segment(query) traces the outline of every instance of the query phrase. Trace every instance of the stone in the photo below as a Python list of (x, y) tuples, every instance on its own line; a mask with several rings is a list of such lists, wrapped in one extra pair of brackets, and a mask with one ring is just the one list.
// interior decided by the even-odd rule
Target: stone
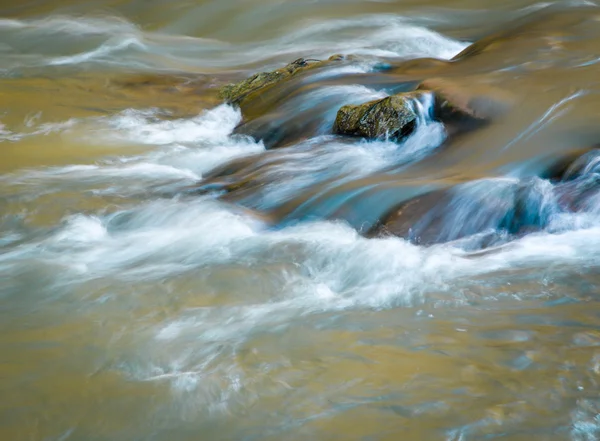
[(332, 130), (336, 134), (362, 137), (373, 139), (389, 138), (398, 141), (411, 134), (415, 129), (418, 116), (413, 105), (415, 100), (422, 100), (424, 94), (434, 94), (433, 118), (445, 124), (449, 136), (477, 128), (507, 114), (516, 101), (515, 97), (507, 91), (475, 81), (470, 82), (438, 78), (434, 78), (421, 82), (414, 92), (402, 93), (385, 98), (357, 105), (346, 105), (339, 110)]
[[(245, 80), (235, 84), (230, 84), (221, 88), (219, 95), (224, 101), (230, 104), (240, 105), (254, 96), (256, 92), (278, 83), (291, 77), (302, 71), (324, 64), (324, 61), (301, 58), (281, 68), (271, 72), (263, 72), (257, 73)], [(343, 59), (343, 57), (337, 58), (334, 55), (329, 61), (335, 61)]]
[(418, 99), (422, 96), (423, 92), (412, 92), (399, 94), (358, 105), (347, 105), (339, 108), (332, 132), (336, 134), (376, 139), (387, 138), (394, 140), (400, 140), (411, 134), (415, 129), (418, 116), (414, 108), (413, 101)]
[(400, 204), (388, 213), (365, 234), (369, 238), (379, 237), (394, 236), (409, 240), (414, 243), (426, 245), (437, 243), (440, 233), (443, 228), (443, 219), (439, 217), (432, 218), (426, 229), (415, 229), (419, 222), (426, 217), (435, 207), (446, 206), (452, 201), (453, 196), (447, 189), (429, 192), (413, 198)]
[(469, 247), (482, 247), (519, 237), (546, 228), (549, 220), (549, 212), (545, 205), (543, 188), (539, 187), (537, 179), (511, 180), (493, 178), (472, 181), (423, 194), (403, 202), (381, 217), (380, 221), (366, 233), (367, 237), (397, 236), (420, 245), (430, 245), (471, 238)]

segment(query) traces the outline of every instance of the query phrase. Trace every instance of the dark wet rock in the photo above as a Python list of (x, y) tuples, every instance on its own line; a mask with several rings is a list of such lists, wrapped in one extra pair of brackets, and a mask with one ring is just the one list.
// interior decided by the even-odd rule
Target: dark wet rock
[[(186, 192), (190, 194), (218, 194), (221, 200), (238, 203), (256, 208), (262, 208), (261, 201), (268, 189), (277, 184), (282, 175), (277, 172), (278, 167), (285, 165), (289, 158), (286, 154), (281, 155), (276, 151), (269, 151), (261, 154), (238, 158), (216, 168), (205, 175), (202, 181), (187, 188)], [(294, 177), (294, 172), (285, 177), (289, 180)]]
[(263, 163), (264, 155), (252, 155), (235, 158), (221, 165), (206, 173), (203, 177), (203, 181), (209, 181), (215, 179), (231, 176), (244, 170), (259, 166)]
[(423, 81), (416, 90), (430, 91), (435, 95), (434, 117), (450, 127), (458, 130), (474, 128), (499, 118), (507, 114), (515, 103), (515, 97), (509, 92), (490, 85), (479, 83), (475, 81), (465, 84), (467, 82), (440, 78), (434, 78)]
[(412, 103), (424, 94), (420, 92), (397, 94), (396, 95), (358, 105), (348, 105), (341, 107), (337, 114), (333, 129), (334, 134), (354, 136), (374, 139), (387, 137), (395, 140), (399, 140), (411, 134), (415, 129), (418, 116)]
[(449, 204), (452, 199), (452, 195), (446, 190), (441, 190), (424, 194), (409, 200), (405, 202), (390, 212), (365, 235), (370, 237), (394, 236), (420, 243), (435, 243), (443, 222), (442, 217), (436, 217), (431, 219), (432, 223), (427, 231), (421, 231), (417, 233), (414, 229), (414, 225), (429, 214), (434, 207)]
[(322, 123), (320, 118), (321, 114), (320, 110), (320, 106), (315, 105), (315, 115), (307, 115), (303, 113), (285, 120), (278, 118), (274, 118), (270, 115), (253, 119), (247, 122), (244, 122), (234, 129), (234, 133), (251, 137), (262, 142), (266, 149), (272, 149), (285, 147), (305, 139), (307, 134), (317, 134), (319, 128)]

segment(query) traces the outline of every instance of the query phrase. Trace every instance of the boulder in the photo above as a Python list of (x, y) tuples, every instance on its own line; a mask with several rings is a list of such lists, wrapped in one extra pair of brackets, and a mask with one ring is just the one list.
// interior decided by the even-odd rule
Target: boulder
[(547, 204), (545, 196), (546, 187), (537, 178), (521, 180), (498, 178), (471, 181), (451, 187), (432, 191), (415, 197), (400, 204), (381, 217), (380, 221), (367, 233), (367, 237), (397, 236), (421, 245), (429, 245), (469, 238), (473, 239), (470, 246), (487, 246), (498, 241), (504, 241), (546, 228), (553, 212), (554, 208)]
[(415, 129), (418, 116), (412, 103), (422, 97), (423, 92), (412, 92), (399, 94), (358, 105), (348, 105), (341, 107), (337, 114), (333, 129), (336, 134), (378, 139), (383, 138), (399, 140), (411, 134)]
[(415, 228), (419, 222), (426, 218), (436, 207), (445, 207), (452, 201), (453, 195), (446, 189), (429, 192), (413, 198), (400, 204), (388, 213), (366, 233), (366, 236), (372, 238), (377, 237), (394, 236), (406, 239), (418, 244), (428, 245), (439, 242), (439, 236), (444, 225), (444, 221), (441, 216), (433, 217), (428, 224), (426, 229), (420, 228)]

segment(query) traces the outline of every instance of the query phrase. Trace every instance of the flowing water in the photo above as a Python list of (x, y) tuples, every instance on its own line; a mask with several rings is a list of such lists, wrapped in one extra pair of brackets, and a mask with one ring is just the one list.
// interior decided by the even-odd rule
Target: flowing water
[[(222, 440), (600, 440), (600, 157), (594, 147), (600, 143), (600, 7), (593, 1), (473, 0), (94, 0), (0, 1), (0, 439), (45, 441)], [(337, 108), (403, 91), (430, 77), (445, 77), (472, 87), (491, 85), (510, 92), (519, 101), (505, 117), (457, 137), (431, 116), (431, 100), (412, 103), (420, 115), (415, 132), (403, 142), (368, 141), (331, 135)], [(218, 87), (302, 57), (324, 58), (336, 53), (357, 56), (355, 61), (315, 71), (272, 91), (245, 121), (239, 109), (219, 102)], [(380, 234), (380, 221), (407, 201), (404, 237)]]

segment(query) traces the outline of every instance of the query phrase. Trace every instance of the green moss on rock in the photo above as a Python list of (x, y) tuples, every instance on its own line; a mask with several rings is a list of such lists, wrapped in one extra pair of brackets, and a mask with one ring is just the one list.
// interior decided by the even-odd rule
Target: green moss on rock
[(272, 86), (276, 85), (293, 77), (299, 73), (315, 68), (323, 67), (332, 63), (336, 63), (344, 61), (357, 61), (359, 57), (336, 54), (330, 57), (326, 60), (320, 60), (300, 58), (279, 69), (269, 72), (263, 72), (257, 73), (245, 80), (238, 83), (226, 85), (219, 90), (219, 97), (227, 103), (237, 105), (241, 107), (248, 103), (253, 99), (259, 97), (261, 93)]
[(346, 105), (339, 109), (332, 131), (337, 134), (362, 137), (375, 139), (388, 137), (395, 140), (399, 140), (411, 134), (415, 130), (417, 115), (414, 109), (413, 101), (420, 98), (422, 92), (400, 94), (358, 105)]
[(236, 84), (230, 84), (225, 86), (221, 89), (219, 94), (222, 99), (231, 104), (239, 104), (245, 99), (258, 90), (262, 89), (280, 82), (293, 76), (297, 73), (321, 64), (322, 61), (301, 58), (281, 68), (271, 72), (262, 72), (254, 74), (249, 78)]

